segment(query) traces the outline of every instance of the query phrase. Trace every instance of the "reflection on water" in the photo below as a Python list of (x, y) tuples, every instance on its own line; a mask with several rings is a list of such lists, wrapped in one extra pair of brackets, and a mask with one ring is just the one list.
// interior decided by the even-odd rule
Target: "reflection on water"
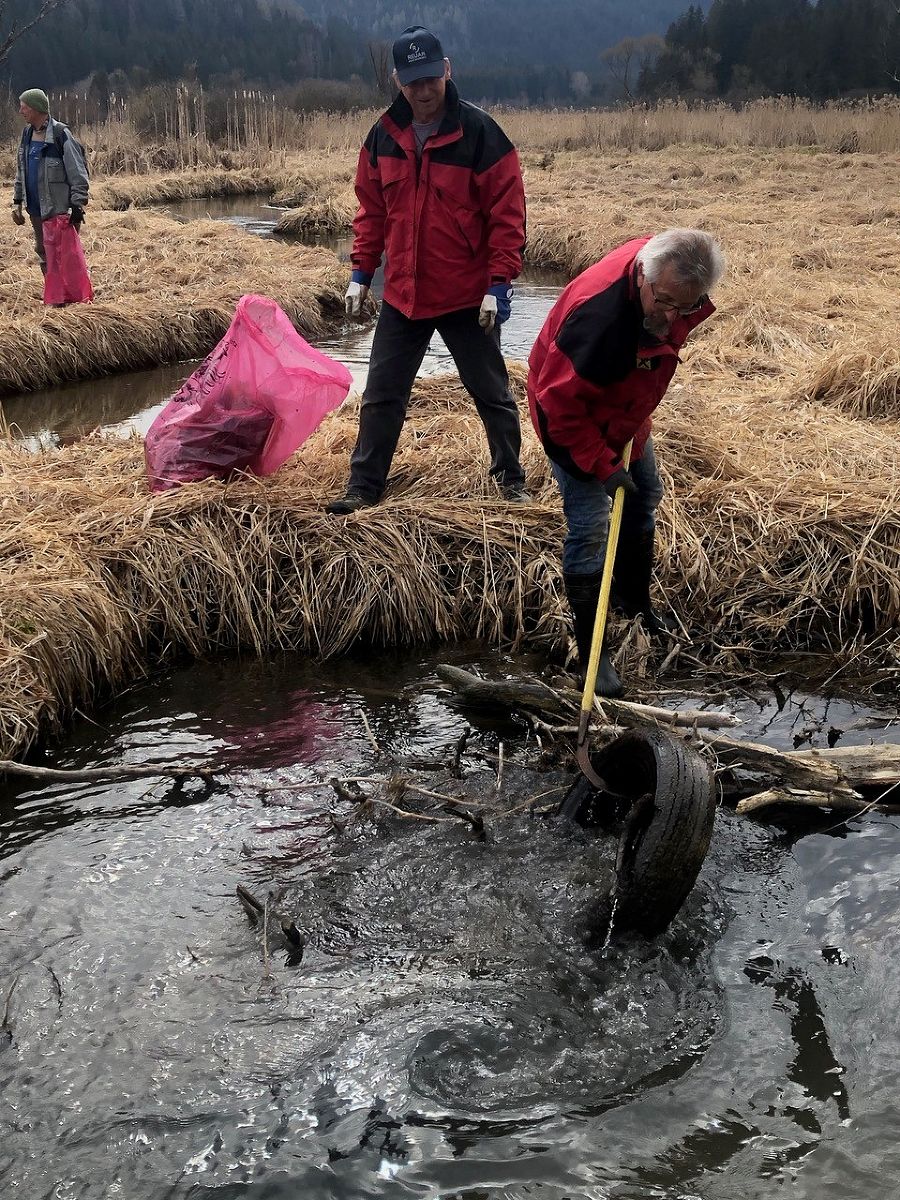
[[(0, 403), (5, 424), (32, 449), (67, 444), (99, 428), (113, 435), (144, 434), (158, 412), (198, 363), (191, 361), (4, 398)], [(512, 315), (502, 329), (503, 349), (508, 359), (525, 360), (564, 280), (557, 272), (527, 271), (516, 284)], [(209, 217), (233, 222), (253, 235), (271, 236), (281, 210), (267, 205), (253, 195), (189, 200), (166, 205), (166, 210), (188, 221)], [(348, 322), (337, 335), (316, 343), (324, 352), (346, 364), (352, 373), (355, 389), (361, 391), (365, 384), (374, 326)], [(456, 369), (440, 338), (435, 334), (422, 367), (422, 374), (438, 374)], [(311, 242), (329, 247), (349, 266), (350, 236), (312, 237)], [(373, 283), (373, 294), (381, 299), (384, 274), (379, 270)]]
[(99, 428), (115, 435), (127, 435), (133, 431), (144, 433), (163, 404), (179, 387), (196, 366), (196, 361), (167, 365), (142, 371), (75, 383), (0, 400), (3, 419), (14, 435), (32, 449), (69, 444)]
[[(871, 815), (820, 834), (763, 827), (722, 812), (699, 884), (673, 928), (655, 943), (621, 942), (601, 957), (586, 935), (593, 899), (611, 873), (612, 840), (528, 816), (527, 800), (564, 781), (559, 769), (536, 773), (534, 742), (520, 723), (485, 724), (441, 694), (431, 655), (315, 664), (298, 657), (210, 663), (172, 672), (77, 726), (51, 759), (56, 766), (213, 756), (230, 770), (210, 787), (146, 780), (111, 786), (5, 784), (0, 799), (0, 1178), (26, 1196), (103, 1197), (439, 1197), (716, 1200), (835, 1196), (882, 1200), (900, 1185), (895, 1113), (900, 955), (895, 909), (900, 873), (900, 830), (891, 818)], [(327, 780), (413, 772), (429, 791), (487, 800), (496, 794), (498, 741), (505, 746), (504, 800), (527, 805), (477, 839), (461, 821), (403, 821), (384, 809), (360, 824)], [(863, 708), (801, 696), (744, 703), (745, 735), (790, 745), (801, 721), (864, 743)], [(292, 917), (306, 940), (302, 957), (250, 925), (233, 895), (239, 882)], [(463, 647), (455, 660), (495, 675), (509, 664), (495, 658), (472, 661)], [(446, 767), (464, 730), (471, 729), (459, 780)]]

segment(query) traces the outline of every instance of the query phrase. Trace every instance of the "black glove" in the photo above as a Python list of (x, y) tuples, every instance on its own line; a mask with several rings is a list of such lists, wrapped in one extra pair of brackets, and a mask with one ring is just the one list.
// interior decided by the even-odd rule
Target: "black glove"
[(84, 220), (84, 210), (82, 206), (72, 205), (70, 212), (70, 224), (77, 229), (79, 229)]
[(623, 488), (626, 496), (637, 492), (637, 486), (631, 476), (629, 471), (620, 466), (613, 474), (603, 481), (603, 485), (611, 499), (614, 499), (619, 486)]

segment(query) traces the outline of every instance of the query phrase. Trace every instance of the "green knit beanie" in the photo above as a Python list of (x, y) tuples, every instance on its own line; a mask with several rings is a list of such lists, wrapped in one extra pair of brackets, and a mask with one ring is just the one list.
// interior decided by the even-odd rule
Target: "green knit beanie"
[(25, 90), (19, 97), (19, 101), (36, 111), (45, 114), (49, 114), (50, 109), (48, 96), (42, 89), (36, 88)]

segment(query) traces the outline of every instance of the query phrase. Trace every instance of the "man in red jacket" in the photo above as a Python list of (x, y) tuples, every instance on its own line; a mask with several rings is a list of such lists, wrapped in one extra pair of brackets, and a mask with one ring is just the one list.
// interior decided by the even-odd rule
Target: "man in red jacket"
[(499, 126), (483, 111), (459, 98), (438, 38), (422, 28), (405, 29), (393, 46), (394, 76), (401, 93), (371, 130), (360, 153), (355, 185), (360, 207), (354, 220), (353, 270), (346, 297), (347, 314), (358, 316), (384, 252), (386, 256), (384, 297), (375, 333), (346, 494), (326, 506), (329, 513), (347, 514), (379, 502), (405, 417), (412, 385), (435, 329), (441, 334), (485, 427), (491, 456), (490, 474), (508, 500), (524, 499), (524, 475), (519, 460), (521, 429), (500, 346), (500, 326), (509, 315), (513, 280), (519, 275), (525, 236), (524, 190), (517, 152)]
[[(654, 611), (649, 595), (654, 555), (655, 512), (663, 495), (651, 438), (651, 415), (663, 398), (679, 361), (678, 352), (691, 331), (715, 311), (708, 295), (723, 273), (725, 259), (711, 235), (694, 229), (672, 229), (650, 238), (637, 238), (617, 248), (570, 283), (552, 309), (529, 357), (528, 395), (532, 421), (547, 454), (562, 495), (567, 531), (563, 552), (563, 578), (574, 621), (576, 642), (582, 671), (587, 666), (605, 556), (610, 504), (619, 486), (625, 489), (625, 505), (614, 574), (615, 603), (629, 616), (641, 615), (648, 632), (657, 636), (672, 632), (667, 619)], [(607, 654), (601, 655), (596, 691), (603, 696), (619, 696), (623, 689)], [(623, 467), (622, 454), (628, 439), (633, 439), (630, 470)]]

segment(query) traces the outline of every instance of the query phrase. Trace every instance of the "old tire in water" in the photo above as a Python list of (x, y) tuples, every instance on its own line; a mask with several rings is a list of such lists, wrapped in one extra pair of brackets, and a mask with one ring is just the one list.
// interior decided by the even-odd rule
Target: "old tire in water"
[(660, 731), (625, 733), (598, 755), (597, 770), (615, 792), (634, 795), (635, 800), (625, 820), (617, 849), (616, 880), (609, 899), (615, 904), (615, 924), (653, 937), (666, 929), (681, 908), (696, 881), (710, 845), (716, 808), (714, 776), (707, 762), (685, 742)]
[[(695, 883), (711, 842), (716, 803), (714, 778), (706, 761), (684, 742), (661, 731), (634, 731), (624, 734), (592, 756), (592, 765), (617, 797), (617, 801), (591, 790), (591, 802), (582, 794), (582, 816), (590, 810), (622, 808), (622, 796), (630, 800), (617, 848), (616, 880), (602, 907), (606, 924), (614, 910), (614, 928), (634, 930), (651, 937), (664, 931), (679, 911)], [(570, 801), (568, 815), (574, 815)]]

